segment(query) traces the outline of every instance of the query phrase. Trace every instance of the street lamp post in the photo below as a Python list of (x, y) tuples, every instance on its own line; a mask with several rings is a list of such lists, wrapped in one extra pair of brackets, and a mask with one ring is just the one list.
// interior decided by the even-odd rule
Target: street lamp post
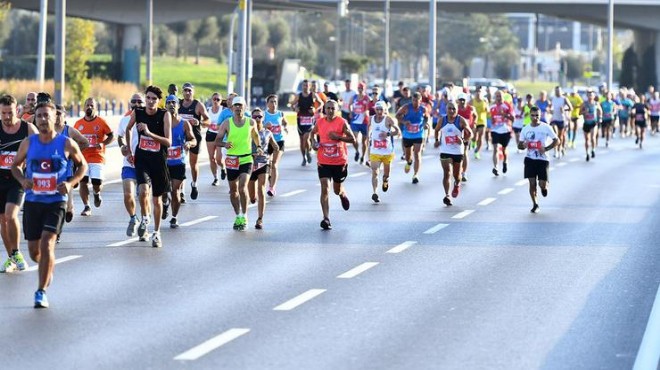
[(611, 92), (613, 80), (613, 54), (614, 32), (613, 20), (614, 16), (614, 0), (609, 0), (608, 9), (608, 53), (607, 64), (607, 87)]

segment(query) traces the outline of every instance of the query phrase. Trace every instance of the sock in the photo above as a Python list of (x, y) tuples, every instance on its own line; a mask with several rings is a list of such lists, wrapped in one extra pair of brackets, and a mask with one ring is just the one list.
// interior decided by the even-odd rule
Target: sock
[(192, 184), (191, 185), (192, 187), (196, 187), (196, 182), (194, 181), (190, 183)]
[(18, 249), (12, 249), (10, 257), (11, 256), (12, 256), (16, 254), (17, 252), (18, 254)]

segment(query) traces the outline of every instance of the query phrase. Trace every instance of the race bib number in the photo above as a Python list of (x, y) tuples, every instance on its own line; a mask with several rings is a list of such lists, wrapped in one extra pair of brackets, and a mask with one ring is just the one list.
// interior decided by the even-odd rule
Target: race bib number
[(33, 185), (32, 190), (34, 194), (45, 195), (52, 195), (57, 193), (57, 173), (33, 173), (32, 175)]
[(312, 116), (300, 116), (300, 125), (307, 126), (313, 125), (314, 123), (314, 117)]
[(462, 142), (462, 140), (457, 136), (445, 136), (445, 144), (450, 145), (460, 145)]
[(337, 144), (322, 144), (321, 151), (322, 149), (322, 155), (327, 158), (334, 158), (339, 157), (339, 148)]
[(236, 170), (240, 169), (239, 168), (239, 158), (236, 156), (227, 156), (225, 160), (225, 165), (227, 169)]
[(216, 132), (217, 134), (218, 128), (218, 124), (216, 123), (211, 123), (208, 129), (208, 131), (212, 132)]
[(84, 136), (89, 142), (89, 146), (92, 147), (100, 147), (98, 138), (96, 134), (85, 134)]
[(594, 121), (594, 115), (592, 114), (585, 114), (584, 117), (586, 121)]
[(149, 137), (141, 136), (140, 139), (139, 144), (139, 148), (143, 150), (152, 152), (156, 152), (160, 151), (161, 147), (160, 148), (160, 143)]
[(17, 152), (0, 152), (0, 169), (4, 169), (7, 170), (11, 169), (12, 164), (13, 164), (16, 153)]
[(493, 126), (500, 126), (504, 124), (504, 121), (502, 116), (496, 115), (498, 116), (493, 116), (492, 123), (493, 121)]
[(182, 159), (182, 153), (183, 155), (182, 147), (180, 146), (173, 146), (168, 148), (168, 160), (178, 160)]
[(527, 148), (531, 150), (538, 150), (542, 148), (543, 147), (541, 142), (539, 141), (530, 141), (528, 142), (527, 143)]
[(376, 149), (386, 149), (388, 145), (388, 141), (386, 140), (374, 140), (373, 143), (373, 147)]
[(360, 105), (355, 105), (353, 109), (353, 113), (357, 114), (361, 114), (365, 112), (365, 110), (364, 106)]
[(281, 134), (281, 126), (279, 125), (271, 125), (269, 128), (269, 129), (273, 134), (277, 135)]
[(406, 131), (410, 133), (419, 133), (421, 125), (417, 124), (408, 123), (406, 126)]

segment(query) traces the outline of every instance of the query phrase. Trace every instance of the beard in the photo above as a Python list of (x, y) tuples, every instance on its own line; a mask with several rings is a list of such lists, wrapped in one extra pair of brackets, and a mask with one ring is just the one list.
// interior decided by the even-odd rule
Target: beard
[(94, 109), (89, 108), (85, 110), (85, 112), (86, 116), (90, 117), (92, 116), (94, 111), (92, 110)]

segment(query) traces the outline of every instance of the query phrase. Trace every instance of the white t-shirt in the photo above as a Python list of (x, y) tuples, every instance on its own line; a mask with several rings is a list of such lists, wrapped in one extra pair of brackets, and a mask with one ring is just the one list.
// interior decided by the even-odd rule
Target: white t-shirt
[(224, 107), (220, 106), (217, 113), (213, 113), (212, 108), (212, 107), (208, 109), (209, 124), (208, 131), (211, 132), (217, 133), (219, 126), (218, 120), (224, 108)]
[(651, 107), (650, 111), (650, 115), (653, 116), (660, 116), (660, 99), (651, 99), (649, 102), (650, 107)]
[(553, 129), (546, 123), (540, 122), (538, 126), (532, 126), (532, 124), (523, 127), (520, 136), (520, 140), (525, 142), (527, 150), (526, 157), (536, 160), (542, 160), (549, 161), (549, 160), (545, 152), (541, 154), (538, 149), (547, 145), (549, 141), (556, 139), (557, 137)]
[[(129, 114), (128, 116), (124, 116), (121, 120), (118, 128), (117, 135), (126, 138), (126, 129), (131, 117)], [(138, 139), (137, 124), (132, 127), (131, 147), (134, 154), (138, 145)], [(133, 168), (135, 165), (129, 162), (125, 155), (123, 158), (123, 167), (129, 167)]]
[(566, 98), (563, 96), (553, 96), (551, 101), (552, 105), (552, 121), (556, 121), (563, 122), (564, 120), (564, 111), (566, 102)]
[(341, 101), (342, 99), (342, 103), (341, 110), (344, 112), (350, 112), (349, 108), (351, 103), (352, 103), (354, 98), (357, 94), (355, 91), (351, 90), (347, 91), (343, 91), (340, 96)]

